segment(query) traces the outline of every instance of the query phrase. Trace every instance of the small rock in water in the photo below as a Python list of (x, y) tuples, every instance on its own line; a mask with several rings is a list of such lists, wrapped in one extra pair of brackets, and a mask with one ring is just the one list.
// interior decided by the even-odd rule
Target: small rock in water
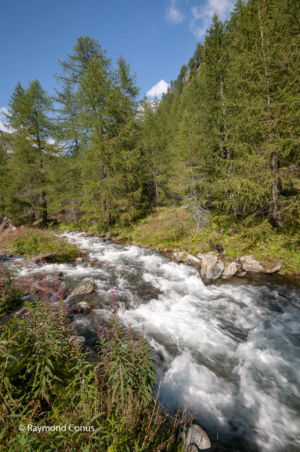
[(202, 279), (205, 284), (209, 284), (212, 283), (218, 279), (222, 274), (224, 270), (224, 266), (223, 262), (218, 259), (217, 256), (208, 254), (198, 254), (198, 256), (201, 261), (201, 267), (200, 274)]
[(68, 298), (69, 300), (74, 297), (81, 295), (86, 295), (91, 293), (95, 290), (96, 286), (95, 282), (93, 278), (85, 278), (71, 293)]
[(187, 432), (184, 432), (183, 435), (184, 447), (186, 451), (192, 452), (200, 450), (206, 450), (211, 448), (211, 443), (209, 438), (207, 434), (199, 425), (193, 424), (188, 428)]
[(73, 311), (73, 312), (78, 313), (87, 313), (91, 311), (91, 307), (90, 304), (85, 301), (81, 301), (83, 302), (80, 302), (76, 305), (74, 306)]

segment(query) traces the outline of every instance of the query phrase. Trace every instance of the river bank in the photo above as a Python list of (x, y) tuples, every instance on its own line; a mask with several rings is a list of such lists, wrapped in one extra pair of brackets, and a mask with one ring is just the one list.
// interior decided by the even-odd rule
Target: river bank
[(264, 280), (244, 284), (245, 279), (239, 278), (205, 286), (200, 278), (198, 269), (169, 259), (159, 250), (114, 243), (109, 235), (101, 239), (91, 233), (67, 232), (62, 236), (79, 249), (86, 256), (69, 263), (46, 263), (42, 266), (31, 260), (23, 275), (37, 278), (42, 275), (52, 278), (59, 274), (61, 282), (68, 287), (75, 288), (87, 277), (93, 278), (95, 290), (73, 307), (72, 325), (87, 347), (93, 346), (95, 339), (95, 322), (106, 328), (113, 297), (118, 304), (118, 317), (123, 325), (132, 327), (137, 332), (144, 331), (151, 344), (163, 373), (160, 396), (161, 403), (172, 413), (180, 406), (188, 409), (209, 434), (214, 444), (237, 451), (294, 451), (297, 419), (296, 407), (298, 378), (296, 367), (298, 367), (296, 332), (299, 313), (299, 292), (293, 287), (279, 282), (280, 275), (260, 275)]
[(172, 413), (180, 406), (188, 409), (205, 429), (214, 443), (218, 440), (223, 447), (238, 451), (296, 451), (295, 436), (297, 418), (296, 407), (298, 375), (294, 366), (298, 367), (297, 346), (294, 335), (297, 328), (299, 312), (299, 294), (295, 288), (279, 284), (265, 285), (231, 284), (230, 280), (220, 285), (204, 285), (196, 268), (172, 261), (157, 251), (133, 246), (125, 246), (111, 242), (108, 237), (104, 241), (90, 234), (68, 232), (63, 235), (87, 253), (87, 257), (72, 264), (48, 264), (39, 269), (34, 265), (26, 271), (37, 275), (42, 272), (50, 275), (61, 273), (63, 282), (75, 287), (86, 277), (93, 277), (96, 287), (94, 296), (85, 300), (86, 305), (74, 309), (73, 325), (80, 336), (85, 337), (87, 346), (91, 346), (95, 337), (94, 322), (105, 325), (112, 296), (118, 301), (118, 316), (123, 325), (131, 325), (135, 331), (144, 331), (164, 371), (161, 386), (160, 401)]

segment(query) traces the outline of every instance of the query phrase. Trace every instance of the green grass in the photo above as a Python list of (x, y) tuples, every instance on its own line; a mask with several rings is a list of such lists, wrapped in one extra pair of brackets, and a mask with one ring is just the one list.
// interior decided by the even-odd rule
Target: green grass
[(54, 260), (58, 262), (63, 262), (72, 260), (83, 255), (82, 251), (62, 238), (58, 237), (51, 231), (25, 227), (23, 228), (18, 228), (14, 231), (4, 231), (0, 237), (0, 251), (5, 253), (14, 254), (22, 254), (27, 257), (34, 256), (41, 256), (50, 253), (55, 253)]
[(194, 255), (200, 252), (218, 251), (224, 249), (224, 254), (229, 258), (238, 258), (246, 254), (251, 254), (264, 264), (269, 265), (281, 262), (282, 266), (281, 273), (289, 272), (294, 273), (300, 272), (300, 263), (299, 242), (294, 234), (275, 231), (265, 219), (259, 223), (246, 225), (222, 216), (212, 214), (208, 226), (197, 231), (188, 206), (181, 207), (170, 207), (158, 208), (155, 212), (132, 227), (119, 232), (119, 236), (124, 239), (141, 245), (164, 249), (168, 248), (184, 250)]

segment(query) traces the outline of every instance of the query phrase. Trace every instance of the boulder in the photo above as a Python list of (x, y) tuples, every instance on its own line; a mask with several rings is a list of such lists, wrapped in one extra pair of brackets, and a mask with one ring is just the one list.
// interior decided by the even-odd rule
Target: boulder
[(201, 262), (199, 258), (195, 257), (192, 255), (189, 254), (185, 257), (184, 262), (189, 265), (194, 265), (198, 266), (201, 265)]
[(205, 284), (208, 284), (212, 283), (218, 279), (222, 274), (224, 270), (224, 266), (223, 262), (219, 260), (217, 256), (208, 254), (198, 254), (198, 256), (201, 261), (201, 267), (200, 274), (202, 279)]
[(265, 269), (265, 273), (268, 274), (276, 273), (277, 272), (281, 269), (282, 265), (283, 264), (279, 263), (271, 267)]
[(188, 427), (187, 431), (183, 433), (184, 450), (191, 452), (201, 450), (206, 450), (211, 448), (211, 443), (209, 438), (207, 434), (200, 426), (196, 424), (192, 424), (192, 425)]
[(74, 298), (80, 296), (84, 296), (89, 294), (95, 291), (96, 286), (95, 282), (93, 278), (86, 278), (72, 291), (67, 300), (69, 301)]
[(240, 257), (240, 261), (242, 265), (242, 269), (247, 272), (253, 272), (257, 273), (265, 271), (264, 270), (263, 266), (256, 260), (255, 260), (253, 256), (249, 255), (245, 256)]
[(239, 266), (236, 262), (231, 262), (225, 269), (222, 275), (222, 278), (225, 279), (229, 279), (235, 275), (238, 272)]

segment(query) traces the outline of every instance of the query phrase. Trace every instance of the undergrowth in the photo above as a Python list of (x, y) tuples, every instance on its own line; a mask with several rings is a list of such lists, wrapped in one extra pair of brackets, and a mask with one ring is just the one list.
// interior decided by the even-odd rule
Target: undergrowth
[(2, 232), (0, 239), (0, 251), (4, 253), (17, 254), (21, 254), (27, 257), (34, 255), (44, 255), (53, 253), (56, 261), (61, 262), (72, 260), (78, 257), (82, 256), (82, 251), (62, 238), (55, 235), (52, 231), (32, 228), (24, 227), (25, 228), (20, 227), (13, 231), (10, 230)]
[[(153, 395), (153, 391), (155, 383), (153, 362), (150, 356), (149, 344), (143, 336), (137, 337), (130, 328), (123, 327), (118, 321), (115, 307), (113, 307), (110, 326), (97, 325), (99, 340), (98, 356), (96, 362), (90, 362), (74, 338), (76, 334), (70, 327), (63, 301), (51, 304), (45, 296), (43, 301), (35, 293), (35, 301), (25, 303), (26, 312), (22, 318), (14, 316), (9, 322), (0, 327), (0, 448), (11, 451), (107, 451), (111, 452), (140, 451), (155, 451), (182, 450), (176, 439), (176, 432), (181, 421), (172, 418), (162, 411)], [(4, 296), (3, 306), (10, 309), (10, 305), (4, 303), (8, 298)], [(10, 287), (6, 284), (1, 295)]]
[(166, 249), (171, 248), (181, 249), (195, 255), (200, 252), (206, 253), (210, 251), (223, 252), (229, 258), (238, 258), (246, 254), (251, 254), (265, 264), (283, 263), (281, 272), (300, 272), (300, 265), (299, 240), (295, 231), (279, 231), (273, 228), (267, 220), (253, 221), (249, 220), (247, 224), (238, 220), (234, 221), (229, 216), (222, 216), (212, 213), (208, 226), (197, 230), (188, 205), (180, 207), (167, 207), (157, 208), (156, 211), (130, 228), (117, 231), (120, 237), (138, 244)]

